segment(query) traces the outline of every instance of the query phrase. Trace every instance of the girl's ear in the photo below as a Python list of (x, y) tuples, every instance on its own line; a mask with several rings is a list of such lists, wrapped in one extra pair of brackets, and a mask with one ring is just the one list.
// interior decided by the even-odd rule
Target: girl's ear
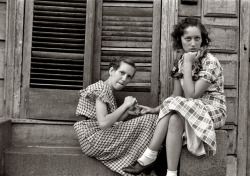
[(109, 72), (110, 77), (114, 71), (115, 71), (113, 67), (110, 67)]

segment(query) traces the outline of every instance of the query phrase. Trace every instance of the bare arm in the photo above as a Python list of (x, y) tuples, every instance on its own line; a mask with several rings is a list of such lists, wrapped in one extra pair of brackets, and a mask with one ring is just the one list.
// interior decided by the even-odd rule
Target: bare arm
[(121, 120), (121, 118), (123, 119), (127, 117), (127, 112), (126, 112), (129, 107), (133, 105), (136, 100), (135, 98), (131, 97), (126, 97), (124, 103), (113, 112), (109, 114), (108, 113), (108, 109), (107, 104), (98, 99), (96, 99), (96, 110), (97, 120), (101, 129), (105, 129), (110, 127), (116, 122)]
[(174, 80), (174, 88), (173, 92), (171, 96), (174, 97), (179, 96), (183, 96), (183, 92), (182, 87), (180, 81), (181, 80)]
[(205, 91), (209, 86), (211, 84), (207, 82), (202, 80), (197, 80), (195, 83), (192, 79), (192, 64), (197, 58), (196, 59), (197, 55), (194, 53), (186, 53), (184, 59), (184, 71), (183, 69), (184, 75), (183, 86), (184, 94), (186, 98), (199, 98)]

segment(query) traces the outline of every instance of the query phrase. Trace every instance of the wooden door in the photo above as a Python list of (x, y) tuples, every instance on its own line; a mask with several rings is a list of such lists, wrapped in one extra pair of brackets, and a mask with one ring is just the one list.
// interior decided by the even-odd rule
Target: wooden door
[[(85, 59), (84, 55), (85, 41), (86, 7), (86, 0), (79, 1), (75, 0), (66, 0), (61, 1), (55, 0), (48, 1), (31, 0), (26, 1), (25, 14), (24, 45), (24, 49), (22, 77), (22, 108), (21, 117), (24, 118), (45, 119), (58, 120), (75, 120), (75, 111), (78, 100), (78, 90), (82, 89), (84, 78), (84, 65)], [(90, 5), (93, 1), (89, 1)], [(91, 11), (94, 9), (88, 9)]]
[(118, 97), (118, 104), (122, 102), (125, 96), (130, 95), (135, 96), (140, 104), (152, 106), (158, 106), (159, 86), (159, 74), (160, 40), (160, 32), (161, 24), (160, 26), (161, 10), (161, 0), (146, 0), (142, 1), (138, 0), (126, 0), (122, 1), (116, 0), (98, 0), (96, 3), (96, 18), (94, 56), (94, 67), (95, 71), (93, 74), (93, 82), (94, 82), (100, 79), (105, 80), (108, 76), (108, 66), (110, 61), (122, 58), (131, 58), (136, 62), (137, 72), (131, 83), (122, 91), (116, 94)]

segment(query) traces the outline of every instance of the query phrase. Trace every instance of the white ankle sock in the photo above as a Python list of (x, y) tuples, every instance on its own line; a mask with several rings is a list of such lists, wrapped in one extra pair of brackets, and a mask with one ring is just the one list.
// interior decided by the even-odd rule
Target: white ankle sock
[(158, 151), (154, 151), (148, 148), (147, 148), (145, 152), (143, 154), (138, 160), (139, 163), (144, 166), (150, 164), (155, 161), (157, 157)]
[(165, 176), (177, 176), (177, 171), (171, 171), (167, 170), (167, 175)]

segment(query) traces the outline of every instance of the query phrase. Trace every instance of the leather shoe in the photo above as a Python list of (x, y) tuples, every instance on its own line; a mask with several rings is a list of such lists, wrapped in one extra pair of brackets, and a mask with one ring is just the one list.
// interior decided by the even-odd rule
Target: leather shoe
[(134, 175), (138, 175), (142, 173), (145, 173), (146, 175), (151, 174), (149, 173), (153, 170), (154, 162), (145, 166), (142, 166), (137, 160), (136, 162), (129, 166), (122, 168), (122, 170), (126, 173), (132, 174)]

